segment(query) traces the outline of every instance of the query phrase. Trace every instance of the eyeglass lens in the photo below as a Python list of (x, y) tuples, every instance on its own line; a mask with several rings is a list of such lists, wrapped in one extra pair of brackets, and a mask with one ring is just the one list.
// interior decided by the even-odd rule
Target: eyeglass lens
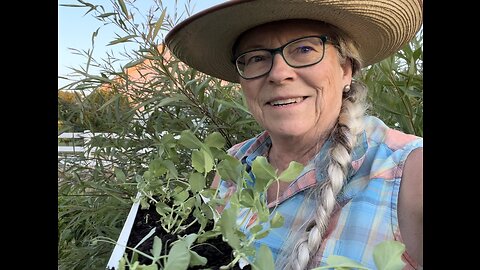
[(312, 65), (318, 63), (323, 58), (324, 50), (324, 43), (321, 37), (307, 37), (292, 41), (276, 49), (261, 49), (249, 51), (240, 55), (236, 61), (237, 70), (241, 76), (247, 79), (255, 78), (265, 75), (271, 70), (273, 63), (273, 55), (279, 50), (286, 63), (291, 66), (297, 68)]

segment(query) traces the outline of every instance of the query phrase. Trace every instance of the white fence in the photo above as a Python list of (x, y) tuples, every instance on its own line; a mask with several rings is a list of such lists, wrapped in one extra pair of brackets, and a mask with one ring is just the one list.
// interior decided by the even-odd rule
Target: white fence
[[(118, 135), (111, 133), (93, 133), (87, 130), (87, 131), (76, 133), (63, 133), (58, 136), (59, 139), (72, 139), (72, 146), (66, 146), (58, 145), (58, 154), (82, 154), (87, 152), (87, 148), (83, 146), (88, 145), (88, 144), (92, 138), (97, 136), (107, 138), (118, 138)], [(95, 147), (91, 147), (87, 154), (87, 155), (91, 152), (93, 152), (98, 149)], [(83, 143), (80, 145), (75, 145), (79, 139), (83, 139)]]
[[(64, 170), (72, 165), (77, 164), (87, 167), (95, 167), (95, 164), (99, 162), (99, 159), (94, 157), (94, 153), (100, 148), (96, 147), (89, 146), (90, 142), (94, 137), (109, 138), (118, 138), (118, 134), (108, 133), (93, 133), (87, 130), (83, 132), (71, 133), (63, 133), (57, 136), (60, 139), (72, 139), (71, 142), (68, 142), (69, 145), (58, 145), (58, 154), (59, 166)], [(113, 161), (114, 160), (100, 160), (104, 166), (111, 166)]]
[[(88, 131), (73, 133), (63, 133), (57, 136), (60, 139), (73, 139), (66, 145), (58, 145), (58, 157), (59, 163), (64, 165), (78, 163), (88, 167), (93, 167), (96, 163), (100, 162), (105, 166), (110, 166), (117, 162), (117, 158), (114, 156), (109, 156), (108, 158), (104, 155), (99, 156), (98, 153), (101, 153), (102, 146), (91, 146), (91, 140), (95, 138), (114, 139), (120, 138), (120, 136), (114, 133), (93, 133), (87, 130)], [(137, 154), (143, 154), (154, 151), (156, 147), (147, 147), (135, 150)], [(130, 147), (125, 148), (120, 146), (118, 148), (110, 146), (106, 147), (111, 150), (114, 148), (116, 152), (131, 151)], [(149, 135), (144, 135), (142, 139), (134, 135), (129, 135), (126, 139), (138, 140), (151, 138)]]

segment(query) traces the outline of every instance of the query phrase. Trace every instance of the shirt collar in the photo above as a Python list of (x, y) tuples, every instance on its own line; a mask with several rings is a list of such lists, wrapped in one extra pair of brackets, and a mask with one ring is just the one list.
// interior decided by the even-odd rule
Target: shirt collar
[[(253, 160), (258, 156), (265, 156), (272, 144), (271, 139), (267, 131), (264, 131), (256, 137), (256, 141), (245, 151), (240, 160), (247, 165), (247, 171), (250, 172)], [(349, 182), (361, 166), (363, 162), (368, 146), (366, 131), (364, 131), (357, 136), (357, 143), (352, 152), (352, 165), (347, 176), (347, 183)], [(330, 156), (328, 152), (331, 145), (331, 139), (328, 139), (324, 144), (313, 160), (305, 167), (304, 172), (309, 170), (316, 169), (316, 176), (317, 182), (321, 182), (325, 178), (327, 157)]]

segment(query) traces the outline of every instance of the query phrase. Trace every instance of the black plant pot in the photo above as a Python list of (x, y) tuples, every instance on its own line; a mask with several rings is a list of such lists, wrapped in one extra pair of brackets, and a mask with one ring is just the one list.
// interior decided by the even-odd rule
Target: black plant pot
[[(154, 205), (151, 205), (149, 209), (141, 209), (138, 202), (133, 204), (123, 228), (107, 265), (107, 269), (112, 270), (118, 269), (119, 261), (126, 252), (130, 258), (132, 254), (132, 250), (124, 248), (125, 246), (132, 247), (137, 246), (138, 243), (155, 228), (155, 233), (140, 245), (136, 249), (144, 253), (149, 254), (153, 244), (154, 235), (158, 237), (162, 240), (164, 249), (161, 254), (168, 254), (170, 248), (169, 244), (178, 239), (178, 237), (192, 233), (197, 233), (201, 224), (195, 223), (187, 229), (177, 235), (168, 233), (158, 223), (160, 216), (157, 212)], [(191, 249), (201, 256), (207, 258), (207, 264), (203, 266), (197, 266), (188, 268), (188, 270), (205, 269), (217, 270), (223, 265), (227, 265), (233, 260), (232, 249), (225, 241), (224, 243), (221, 234), (200, 244), (194, 244)], [(138, 260), (140, 264), (151, 264), (152, 262), (149, 258), (139, 255)], [(208, 223), (205, 230), (209, 230), (213, 228), (213, 221)], [(184, 223), (189, 224), (195, 219), (191, 215)], [(246, 265), (243, 270), (251, 269), (250, 265)], [(241, 269), (237, 264), (231, 269)]]

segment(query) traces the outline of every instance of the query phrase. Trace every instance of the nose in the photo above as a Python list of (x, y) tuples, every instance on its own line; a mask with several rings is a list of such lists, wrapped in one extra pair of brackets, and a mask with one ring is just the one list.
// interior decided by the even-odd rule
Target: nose
[(288, 65), (280, 53), (276, 53), (273, 57), (273, 60), (272, 67), (268, 75), (269, 82), (276, 84), (280, 84), (286, 80), (291, 80), (293, 79), (295, 75), (294, 68)]

